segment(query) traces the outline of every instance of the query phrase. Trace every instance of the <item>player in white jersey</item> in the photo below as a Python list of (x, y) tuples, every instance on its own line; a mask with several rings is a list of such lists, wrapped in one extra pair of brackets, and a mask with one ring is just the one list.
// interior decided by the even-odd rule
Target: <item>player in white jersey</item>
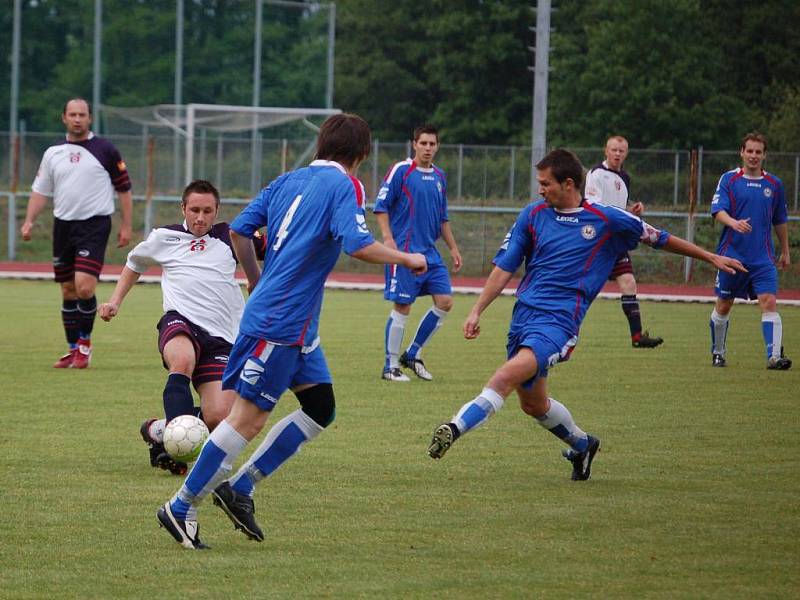
[[(163, 315), (158, 324), (159, 335), (158, 344), (164, 366), (169, 372), (163, 393), (164, 419), (149, 419), (141, 426), (141, 434), (149, 449), (151, 466), (168, 470), (175, 474), (185, 474), (188, 465), (173, 460), (163, 448), (163, 429), (170, 420), (182, 414), (200, 414), (211, 431), (227, 415), (233, 400), (233, 393), (222, 390), (221, 380), (238, 328), (244, 306), (242, 291), (235, 279), (237, 263), (231, 244), (228, 223), (215, 223), (219, 207), (219, 193), (211, 183), (199, 179), (189, 184), (183, 192), (181, 204), (184, 224), (156, 228), (130, 252), (116, 287), (108, 301), (99, 307), (100, 318), (108, 322), (117, 315), (124, 299), (146, 269), (153, 263), (162, 266)], [(263, 258), (264, 239), (259, 236), (254, 239), (257, 253)], [(190, 384), (194, 385), (200, 397), (200, 409), (195, 409)]]
[[(605, 160), (588, 171), (586, 178), (585, 197), (590, 202), (596, 202), (630, 211), (634, 215), (641, 216), (645, 206), (640, 202), (635, 202), (628, 208), (630, 189), (630, 178), (623, 165), (628, 153), (628, 142), (624, 137), (616, 135), (608, 139), (605, 148)], [(647, 331), (643, 332), (639, 304), (636, 296), (637, 290), (631, 259), (628, 252), (624, 252), (618, 259), (609, 278), (616, 280), (621, 292), (621, 305), (629, 324), (632, 346), (636, 348), (653, 348), (663, 343), (663, 338), (649, 335)]]
[(560, 149), (551, 152), (536, 165), (540, 194), (545, 200), (536, 200), (523, 209), (494, 260), (495, 267), (464, 324), (464, 336), (474, 340), (480, 333), (480, 316), (493, 300), (498, 297), (520, 265), (525, 264), (525, 274), (517, 289), (517, 300), (512, 314), (507, 346), (507, 361), (497, 369), (478, 396), (462, 406), (451, 422), (443, 423), (435, 429), (428, 453), (434, 459), (441, 458), (456, 439), (485, 422), (503, 406), (506, 397), (516, 390), (522, 411), (569, 447), (563, 454), (572, 464), (572, 479), (578, 481), (590, 479), (592, 461), (600, 446), (600, 440), (579, 428), (567, 407), (548, 395), (548, 370), (569, 358), (577, 343), (581, 323), (591, 303), (601, 289), (621, 252), (631, 250), (641, 243), (705, 261), (726, 272), (745, 269), (738, 260), (713, 254), (666, 232), (657, 230), (630, 213), (617, 208), (588, 202), (580, 196), (584, 168), (572, 152)]
[(95, 289), (104, 261), (105, 251), (111, 227), (111, 215), (114, 211), (114, 191), (118, 195), (122, 216), (117, 247), (128, 245), (132, 235), (132, 203), (131, 186), (126, 166), (118, 151), (108, 140), (96, 136), (89, 130), (92, 120), (91, 105), (83, 98), (72, 98), (64, 105), (62, 120), (67, 129), (66, 140), (47, 148), (33, 184), (25, 220), (21, 227), (22, 239), (31, 240), (35, 220), (47, 204), (48, 198), (53, 197), (53, 262), (55, 281), (61, 284), (62, 300), (61, 314), (69, 351), (52, 366), (59, 368), (87, 368), (91, 358), (91, 338), (97, 307)]

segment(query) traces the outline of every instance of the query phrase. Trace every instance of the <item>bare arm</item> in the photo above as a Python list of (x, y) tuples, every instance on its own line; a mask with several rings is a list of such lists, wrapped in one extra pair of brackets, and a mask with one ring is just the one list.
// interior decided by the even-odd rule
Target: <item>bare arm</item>
[(747, 271), (740, 261), (727, 257), (720, 256), (707, 251), (700, 247), (694, 244), (676, 236), (670, 235), (663, 249), (673, 253), (698, 259), (710, 263), (718, 269), (731, 273), (738, 271), (746, 272)]
[(442, 222), (442, 236), (450, 251), (453, 262), (453, 271), (458, 272), (462, 266), (462, 259), (451, 228), (449, 221)]
[(378, 242), (373, 243), (360, 249), (352, 254), (353, 257), (362, 261), (375, 264), (397, 264), (408, 268), (415, 274), (419, 275), (424, 273), (427, 269), (427, 262), (424, 255), (416, 253), (407, 253), (396, 250)]
[(247, 288), (249, 293), (253, 291), (261, 275), (261, 271), (258, 264), (256, 252), (251, 239), (240, 235), (231, 229), (230, 234), (233, 247), (238, 260), (245, 272), (248, 282)]
[(48, 200), (48, 197), (36, 192), (31, 192), (28, 203), (25, 220), (21, 226), (20, 231), (24, 241), (29, 241), (32, 237), (32, 230), (36, 219), (47, 204)]
[(393, 237), (390, 225), (388, 213), (382, 212), (384, 213), (375, 213), (376, 219), (381, 231), (382, 239), (384, 245), (392, 249), (397, 249), (397, 245)]
[(729, 227), (740, 233), (746, 234), (752, 231), (752, 228), (749, 222), (749, 218), (741, 220), (735, 219), (724, 210), (720, 210), (713, 216), (716, 220), (724, 225)]
[(98, 308), (98, 313), (102, 320), (107, 322), (117, 315), (124, 299), (128, 293), (138, 280), (141, 274), (125, 266), (122, 271), (120, 277), (110, 298)]
[(780, 254), (777, 265), (778, 269), (785, 269), (791, 264), (789, 240), (788, 235), (788, 223), (784, 223), (779, 225), (775, 225), (774, 228), (781, 247)]
[(117, 247), (123, 247), (127, 245), (132, 238), (132, 215), (133, 211), (132, 194), (130, 190), (125, 192), (118, 192), (118, 196), (121, 212), (121, 223), (118, 238)]
[(480, 327), (479, 323), (481, 314), (500, 294), (510, 280), (513, 274), (495, 266), (487, 279), (479, 297), (469, 314), (463, 326), (465, 339), (475, 339), (480, 333)]

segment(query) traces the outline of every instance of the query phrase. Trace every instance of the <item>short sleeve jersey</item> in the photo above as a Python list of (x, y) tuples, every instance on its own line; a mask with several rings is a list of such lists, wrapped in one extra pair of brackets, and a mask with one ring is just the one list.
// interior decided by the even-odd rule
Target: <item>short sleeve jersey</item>
[(765, 171), (758, 178), (751, 178), (745, 175), (743, 169), (739, 168), (725, 173), (720, 179), (711, 203), (711, 215), (723, 210), (736, 220), (748, 219), (753, 231), (746, 234), (740, 233), (729, 227), (723, 226), (717, 249), (718, 254), (738, 259), (746, 265), (775, 263), (775, 253), (772, 235), (772, 226), (788, 222), (788, 216), (783, 184), (779, 178)]
[(670, 234), (652, 227), (637, 217), (621, 209), (584, 201), (580, 207), (567, 211), (556, 210), (539, 199), (523, 209), (494, 259), (494, 265), (512, 274), (524, 262), (525, 272), (516, 293), (519, 302), (552, 314), (557, 321), (576, 335), (588, 308), (605, 283), (620, 253), (634, 249), (640, 241), (660, 249), (667, 241)]
[(126, 166), (118, 150), (110, 141), (90, 133), (88, 140), (74, 142), (65, 140), (49, 147), (45, 152), (32, 187), (33, 191), (53, 198), (54, 216), (59, 219), (69, 221), (84, 220), (94, 216), (112, 214), (114, 210), (114, 191), (125, 192), (131, 190), (131, 184)]
[(163, 311), (176, 311), (210, 334), (224, 339), (231, 343), (235, 341), (244, 307), (244, 301), (240, 285), (235, 281), (236, 261), (231, 244), (228, 223), (217, 223), (201, 238), (188, 231), (185, 223), (156, 228), (128, 254), (126, 266), (137, 273), (143, 273), (151, 263), (159, 264), (162, 268)]
[(399, 249), (408, 252), (424, 254), (429, 265), (444, 264), (436, 246), (436, 241), (441, 235), (442, 223), (449, 220), (447, 204), (447, 186), (445, 173), (434, 165), (426, 169), (420, 167), (410, 158), (392, 165), (378, 193), (374, 209), (374, 213), (388, 213), (393, 237)]
[(240, 327), (240, 333), (267, 340), (273, 343), (308, 347), (316, 343), (325, 281), (334, 267), (341, 250), (351, 254), (375, 242), (365, 222), (363, 185), (336, 162), (316, 160), (307, 167), (290, 172), (276, 179), (255, 198), (232, 222), (231, 227), (239, 235), (250, 236), (258, 228), (266, 226), (266, 253), (262, 275), (247, 303)]
[(623, 170), (617, 171), (610, 169), (605, 160), (591, 169), (586, 175), (585, 196), (589, 202), (598, 202), (610, 206), (626, 209), (630, 193), (630, 178), (627, 172)]

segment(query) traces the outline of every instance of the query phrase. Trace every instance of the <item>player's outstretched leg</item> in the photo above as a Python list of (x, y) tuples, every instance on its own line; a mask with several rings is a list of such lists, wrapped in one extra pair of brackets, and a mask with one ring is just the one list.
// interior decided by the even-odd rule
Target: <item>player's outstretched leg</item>
[(210, 549), (207, 545), (202, 542), (199, 536), (199, 525), (195, 519), (185, 518), (179, 518), (173, 513), (170, 502), (167, 502), (157, 511), (156, 515), (161, 527), (165, 528), (177, 542), (187, 549)]
[(473, 400), (463, 405), (451, 422), (440, 424), (434, 431), (431, 443), (428, 448), (428, 454), (431, 458), (440, 459), (460, 436), (479, 426), (502, 408), (505, 400), (494, 390), (487, 387)]
[(222, 509), (232, 522), (236, 529), (240, 530), (250, 539), (260, 542), (264, 541), (264, 535), (254, 516), (255, 508), (253, 499), (245, 495), (237, 494), (227, 481), (219, 485), (212, 493), (214, 504)]

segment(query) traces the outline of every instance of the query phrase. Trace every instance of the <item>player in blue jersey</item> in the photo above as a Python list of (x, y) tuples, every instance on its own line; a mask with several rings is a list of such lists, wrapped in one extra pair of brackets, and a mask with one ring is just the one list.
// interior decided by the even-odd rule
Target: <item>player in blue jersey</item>
[[(430, 124), (415, 128), (413, 135), (414, 158), (396, 163), (389, 171), (378, 193), (374, 211), (385, 245), (408, 252), (424, 253), (428, 262), (428, 273), (420, 278), (401, 265), (386, 265), (384, 298), (394, 303), (385, 328), (385, 362), (381, 378), (391, 381), (409, 381), (408, 377), (401, 371), (400, 366), (408, 368), (423, 380), (431, 380), (432, 376), (421, 359), (422, 349), (441, 326), (453, 303), (450, 276), (436, 247), (436, 241), (441, 237), (450, 249), (454, 273), (461, 269), (462, 259), (450, 226), (447, 207), (447, 184), (444, 172), (432, 163), (439, 146), (438, 130)], [(413, 339), (405, 351), (400, 354), (406, 323), (413, 303), (421, 295), (432, 295), (433, 305), (420, 321)]]
[[(318, 135), (316, 158), (310, 165), (278, 177), (253, 200), (231, 224), (231, 238), (251, 291), (223, 379), (223, 388), (236, 392), (230, 413), (212, 433), (178, 493), (157, 511), (158, 520), (183, 547), (190, 549), (206, 548), (199, 537), (196, 513), (199, 502), (211, 492), (215, 502), (248, 538), (262, 542), (264, 535), (254, 516), (253, 492), (256, 484), (270, 475), (305, 444), (318, 436), (335, 418), (335, 406), (332, 381), (320, 343), (318, 331), (325, 279), (333, 268), (341, 251), (368, 263), (398, 263), (421, 275), (426, 271), (425, 255), (404, 253), (375, 242), (367, 228), (364, 213), (364, 188), (353, 174), (370, 153), (371, 137), (367, 124), (356, 115), (342, 114), (327, 118)], [(227, 478), (238, 455), (263, 428), (273, 408), (287, 388), (293, 391), (301, 406), (273, 426), (260, 445), (232, 478)], [(267, 252), (261, 273), (249, 237), (260, 227), (266, 227)]]
[[(740, 150), (742, 167), (722, 174), (711, 204), (711, 213), (723, 226), (717, 250), (718, 254), (739, 259), (749, 272), (732, 274), (719, 272), (715, 284), (716, 303), (710, 319), (712, 366), (722, 367), (726, 365), (726, 341), (729, 323), (729, 314), (735, 298), (757, 299), (762, 315), (762, 331), (766, 350), (767, 368), (771, 370), (788, 370), (793, 362), (783, 355), (781, 318), (777, 310), (776, 298), (778, 287), (777, 269), (786, 269), (790, 263), (788, 232), (788, 218), (783, 184), (777, 177), (763, 170), (762, 166), (766, 155), (767, 141), (760, 133), (749, 133), (744, 137)], [(776, 258), (772, 237), (773, 227), (782, 249)]]
[(656, 229), (622, 209), (587, 202), (580, 194), (584, 168), (572, 152), (559, 149), (551, 152), (536, 165), (541, 200), (534, 201), (522, 210), (494, 260), (495, 265), (476, 303), (464, 323), (464, 336), (472, 340), (480, 334), (480, 315), (501, 292), (519, 266), (524, 262), (525, 274), (519, 285), (508, 336), (507, 351), (508, 360), (497, 370), (477, 397), (463, 406), (450, 422), (441, 424), (435, 430), (427, 453), (433, 458), (440, 459), (456, 439), (483, 423), (503, 406), (504, 399), (516, 389), (523, 411), (569, 446), (563, 455), (573, 464), (572, 480), (589, 479), (592, 460), (600, 447), (600, 440), (579, 428), (568, 409), (548, 394), (547, 383), (548, 369), (569, 358), (578, 341), (580, 325), (591, 303), (603, 286), (621, 253), (634, 249), (639, 242), (706, 261), (725, 271), (744, 268), (736, 259), (717, 256), (677, 237)]

